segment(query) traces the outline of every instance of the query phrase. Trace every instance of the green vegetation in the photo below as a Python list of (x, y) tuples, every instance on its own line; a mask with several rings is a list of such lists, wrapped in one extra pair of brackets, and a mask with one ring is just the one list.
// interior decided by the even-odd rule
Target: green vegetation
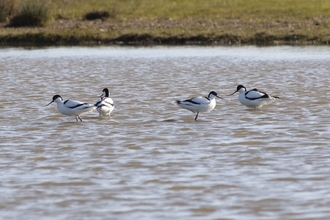
[[(84, 44), (107, 43), (142, 44), (283, 44), (311, 44), (328, 44), (330, 40), (330, 0), (324, 0), (201, 0), (74, 0), (45, 0), (49, 10), (41, 25), (46, 27), (32, 28), (5, 28), (6, 22), (0, 28), (0, 42), (7, 44), (23, 43), (38, 44)], [(11, 11), (4, 16), (12, 18), (18, 14)], [(15, 0), (0, 0), (1, 8), (1, 1), (13, 2)]]
[(12, 27), (37, 26), (44, 26), (48, 20), (49, 18), (49, 6), (47, 2), (45, 1), (32, 0), (28, 0), (28, 1), (23, 2), (18, 12), (10, 19), (10, 24), (9, 22), (8, 27)]
[(0, 22), (5, 22), (8, 17), (14, 12), (15, 4), (15, 0), (0, 0)]
[(68, 1), (60, 0), (53, 0), (54, 10), (58, 14), (60, 8), (65, 9), (61, 12), (72, 18), (81, 18), (83, 14), (96, 8), (110, 11), (113, 7), (117, 7), (119, 11), (118, 19), (154, 19), (161, 18), (184, 19), (190, 17), (197, 19), (220, 19), (237, 18), (245, 20), (245, 18), (266, 20), (273, 19), (288, 18), (296, 20), (295, 16), (302, 18), (312, 18), (322, 16), (329, 16), (330, 10), (330, 1), (324, 0), (235, 0), (210, 0), (206, 1), (200, 0), (115, 0), (72, 0)]

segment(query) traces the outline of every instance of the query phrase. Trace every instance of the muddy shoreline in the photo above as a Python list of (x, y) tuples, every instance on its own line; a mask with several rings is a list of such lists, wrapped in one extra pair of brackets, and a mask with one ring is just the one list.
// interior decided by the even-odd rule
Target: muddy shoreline
[(316, 45), (325, 45), (329, 44), (330, 35), (325, 31), (322, 22), (308, 21), (297, 23), (290, 23), (277, 21), (261, 22), (247, 22), (239, 20), (227, 20), (222, 22), (209, 20), (204, 21), (189, 19), (179, 21), (167, 19), (145, 20), (121, 20), (123, 21), (111, 20), (104, 21), (100, 20), (88, 21), (78, 19), (74, 20), (57, 19), (45, 27), (31, 28), (6, 28), (4, 23), (0, 25), (0, 44), (9, 46), (32, 45), (240, 45), (244, 44), (255, 45), (307, 45), (311, 44)]

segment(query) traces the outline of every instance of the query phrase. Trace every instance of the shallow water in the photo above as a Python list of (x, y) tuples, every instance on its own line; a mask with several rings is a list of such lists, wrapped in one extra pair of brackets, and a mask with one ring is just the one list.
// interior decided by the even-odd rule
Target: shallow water
[[(0, 50), (1, 95), (0, 100), (0, 154), (1, 190), (0, 219), (215, 219), (330, 219), (330, 147), (329, 87), (330, 47), (263, 47), (245, 46), (236, 47), (68, 47), (33, 49), (7, 48)], [(74, 117), (63, 116), (58, 112), (55, 104), (45, 107), (56, 93), (65, 98), (94, 103), (107, 86), (116, 105), (110, 119), (99, 118), (97, 111), (82, 116), (83, 122), (77, 123)], [(281, 98), (277, 101), (258, 110), (250, 110), (240, 104), (236, 96), (225, 96), (235, 91), (237, 84), (243, 84), (249, 89), (257, 87)], [(217, 100), (217, 107), (211, 113), (200, 114), (200, 120), (195, 122), (193, 113), (179, 108), (173, 101), (208, 94), (212, 89), (226, 100)]]

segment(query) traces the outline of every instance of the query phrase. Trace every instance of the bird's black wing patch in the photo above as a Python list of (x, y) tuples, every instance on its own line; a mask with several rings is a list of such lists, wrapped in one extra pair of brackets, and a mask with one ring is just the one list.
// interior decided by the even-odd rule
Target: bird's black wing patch
[[(266, 93), (262, 92), (255, 88), (256, 89), (251, 90), (246, 92), (245, 95), (246, 99), (253, 100), (261, 99), (266, 98), (270, 98), (270, 96)], [(247, 96), (250, 91), (255, 91), (265, 94), (259, 97), (254, 98), (248, 97)]]
[(104, 101), (105, 103), (109, 105), (114, 106), (114, 104), (106, 101)]
[(70, 106), (69, 108), (73, 109), (83, 105), (85, 104), (78, 104), (74, 106)]
[(200, 105), (202, 103), (194, 102), (193, 100), (189, 99), (190, 100), (186, 100), (183, 102), (191, 102), (189, 103)]

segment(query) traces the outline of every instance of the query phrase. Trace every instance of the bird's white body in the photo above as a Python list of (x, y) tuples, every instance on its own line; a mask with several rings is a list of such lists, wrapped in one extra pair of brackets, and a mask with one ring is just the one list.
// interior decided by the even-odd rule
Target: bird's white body
[[(247, 91), (245, 87), (241, 85), (240, 84), (237, 88), (236, 92), (239, 92), (239, 94), (238, 98), (239, 102), (247, 107), (256, 109), (261, 107), (264, 105), (269, 104), (273, 102), (280, 97), (272, 96), (264, 92), (257, 90), (259, 89), (254, 89)], [(233, 95), (235, 93), (234, 91)]]
[(114, 110), (114, 106), (113, 101), (111, 98), (100, 97), (97, 101), (96, 106), (97, 104), (97, 110), (101, 117), (101, 115), (110, 117), (111, 112)]
[(181, 101), (180, 100), (177, 104), (182, 108), (189, 110), (194, 113), (200, 112), (205, 113), (203, 112), (207, 113), (211, 111), (215, 108), (216, 104), (216, 102), (215, 98), (211, 99), (206, 98), (208, 97), (203, 97), (202, 96), (198, 97), (195, 97), (187, 100)]
[(114, 103), (112, 99), (110, 97), (109, 89), (105, 88), (102, 94), (95, 105), (96, 107), (97, 105), (97, 110), (99, 113), (101, 118), (102, 115), (110, 118), (110, 115), (111, 113), (114, 109)]
[(96, 108), (93, 104), (83, 103), (79, 101), (72, 100), (60, 101), (58, 98), (55, 102), (57, 103), (57, 107), (59, 112), (65, 115), (72, 116), (76, 116), (92, 111)]
[(77, 121), (78, 121), (79, 118), (82, 122), (82, 120), (80, 117), (80, 115), (93, 111), (96, 107), (95, 105), (81, 102), (80, 101), (70, 100), (63, 101), (62, 97), (60, 95), (56, 95), (53, 97), (53, 101), (48, 104), (48, 105), (52, 103), (52, 102), (56, 102), (58, 111), (64, 115), (73, 116), (75, 116)]
[(207, 113), (211, 111), (215, 108), (216, 104), (216, 102), (215, 97), (222, 98), (218, 96), (217, 95), (217, 94), (213, 91), (209, 93), (208, 97), (204, 97), (200, 96), (201, 97), (196, 97), (182, 101), (176, 101), (176, 102), (180, 107), (188, 110), (194, 113), (197, 113), (195, 120), (199, 119), (198, 118), (199, 113)]

